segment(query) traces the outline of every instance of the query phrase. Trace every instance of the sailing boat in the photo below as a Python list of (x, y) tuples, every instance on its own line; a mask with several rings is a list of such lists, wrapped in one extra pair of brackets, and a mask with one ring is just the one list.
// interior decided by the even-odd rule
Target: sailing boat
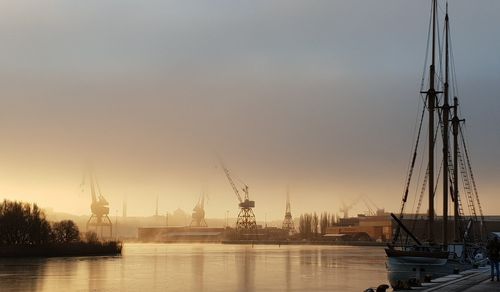
[[(406, 289), (432, 279), (472, 268), (485, 262), (484, 251), (484, 220), (461, 124), (463, 120), (458, 117), (458, 97), (453, 97), (453, 105), (450, 104), (450, 93), (457, 93), (455, 87), (450, 88), (450, 60), (448, 3), (446, 6), (444, 46), (445, 64), (444, 76), (438, 76), (436, 69), (436, 59), (438, 1), (432, 0), (432, 7), (429, 31), (431, 35), (431, 63), (429, 68), (428, 89), (420, 92), (425, 98), (413, 153), (409, 168), (399, 216), (391, 214), (397, 225), (392, 243), (386, 248), (388, 276), (391, 286), (395, 289)], [(426, 109), (428, 116), (428, 157), (426, 174), (415, 214), (412, 220), (405, 218), (404, 212), (416, 159), (422, 126)], [(425, 222), (427, 227), (426, 241), (419, 240), (412, 231), (415, 229), (406, 224), (416, 225), (418, 214), (426, 186), (428, 190), (428, 215)], [(440, 175), (442, 179), (442, 189), (443, 209), (441, 226), (440, 243), (436, 239), (436, 217), (434, 205), (437, 186)], [(441, 165), (436, 176), (435, 155), (438, 135), (443, 149)], [(465, 216), (459, 191), (459, 179), (460, 177), (470, 215)], [(448, 207), (450, 197), (453, 204), (453, 234), (449, 233)], [(453, 138), (452, 151), (450, 145), (450, 124)], [(475, 209), (479, 209), (479, 217)]]

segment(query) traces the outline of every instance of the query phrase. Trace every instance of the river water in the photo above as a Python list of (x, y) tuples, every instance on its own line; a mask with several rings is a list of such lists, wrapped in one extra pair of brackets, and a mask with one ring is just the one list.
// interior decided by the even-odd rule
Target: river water
[(314, 246), (229, 245), (215, 244), (124, 244), (122, 257), (103, 257), (0, 259), (0, 291), (150, 291), (362, 291), (368, 287), (387, 282), (384, 250), (380, 247)]

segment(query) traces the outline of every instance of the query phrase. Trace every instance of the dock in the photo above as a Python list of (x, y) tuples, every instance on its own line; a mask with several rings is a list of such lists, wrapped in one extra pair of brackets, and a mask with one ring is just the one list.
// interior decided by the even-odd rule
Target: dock
[(401, 290), (404, 291), (441, 292), (450, 292), (461, 291), (468, 292), (491, 291), (500, 291), (500, 282), (494, 281), (490, 281), (490, 267), (488, 266), (476, 269), (468, 270), (456, 275), (450, 275), (432, 280), (430, 283), (423, 283), (421, 287), (415, 287), (410, 290)]

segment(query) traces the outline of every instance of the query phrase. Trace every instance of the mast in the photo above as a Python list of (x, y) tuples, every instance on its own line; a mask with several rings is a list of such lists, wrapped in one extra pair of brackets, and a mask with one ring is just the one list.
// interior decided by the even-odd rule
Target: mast
[(449, 38), (449, 29), (448, 6), (448, 2), (446, 5), (445, 28), (445, 72), (444, 95), (444, 103), (442, 108), (443, 112), (443, 181), (443, 245), (446, 247), (448, 243), (448, 189), (449, 165), (448, 161), (449, 153), (449, 113), (450, 109), (449, 104), (449, 50), (448, 46)]
[(459, 223), (459, 207), (458, 176), (458, 131), (460, 121), (458, 117), (458, 98), (454, 96), (454, 105), (453, 103), (454, 116), (452, 120), (453, 132), (453, 159), (454, 169), (453, 167), (454, 175), (453, 187), (454, 209), (454, 241), (457, 242), (460, 240)]
[(436, 24), (437, 4), (437, 0), (432, 0), (432, 62), (430, 66), (429, 89), (427, 93), (429, 117), (429, 154), (428, 158), (429, 176), (429, 190), (428, 199), (429, 203), (428, 210), (428, 219), (429, 223), (428, 228), (429, 228), (428, 233), (429, 242), (434, 242), (434, 167), (434, 126), (435, 104), (436, 99), (435, 82), (435, 58), (436, 36)]

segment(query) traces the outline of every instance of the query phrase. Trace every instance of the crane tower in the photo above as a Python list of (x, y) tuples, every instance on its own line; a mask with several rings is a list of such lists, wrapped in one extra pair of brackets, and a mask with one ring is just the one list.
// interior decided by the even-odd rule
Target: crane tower
[(91, 195), (92, 200), (91, 205), (91, 216), (87, 222), (86, 227), (87, 231), (91, 231), (93, 228), (97, 234), (102, 238), (108, 236), (104, 234), (104, 229), (108, 229), (109, 233), (109, 237), (112, 237), (112, 222), (108, 216), (109, 212), (109, 203), (104, 197), (101, 192), (100, 187), (94, 174), (92, 171), (89, 171), (87, 175), (84, 175), (82, 182), (82, 188), (86, 183), (87, 176), (90, 185)]
[(204, 201), (205, 195), (203, 194), (194, 208), (193, 207), (192, 220), (190, 224), (190, 227), (207, 227), (207, 222), (206, 224), (205, 218)]
[(346, 205), (344, 201), (343, 200), (341, 201), (342, 205), (343, 206), (339, 209), (342, 214), (343, 212), (343, 218), (347, 218), (349, 217), (348, 213), (359, 201), (362, 197), (363, 196), (358, 196), (350, 205)]
[(238, 188), (231, 177), (229, 170), (225, 166), (222, 160), (223, 159), (219, 159), (220, 164), (234, 192), (237, 197), (239, 202), (239, 206), (240, 210), (237, 218), (236, 227), (237, 231), (245, 231), (256, 230), (257, 226), (255, 216), (253, 210), (255, 206), (255, 201), (249, 200), (249, 190), (248, 185), (244, 184), (241, 189), (244, 194), (243, 199)]
[(290, 203), (289, 194), (287, 190), (286, 208), (285, 213), (285, 214), (282, 226), (282, 229), (288, 231), (289, 235), (290, 234), (295, 232), (295, 228), (293, 218), (291, 214), (291, 210)]

